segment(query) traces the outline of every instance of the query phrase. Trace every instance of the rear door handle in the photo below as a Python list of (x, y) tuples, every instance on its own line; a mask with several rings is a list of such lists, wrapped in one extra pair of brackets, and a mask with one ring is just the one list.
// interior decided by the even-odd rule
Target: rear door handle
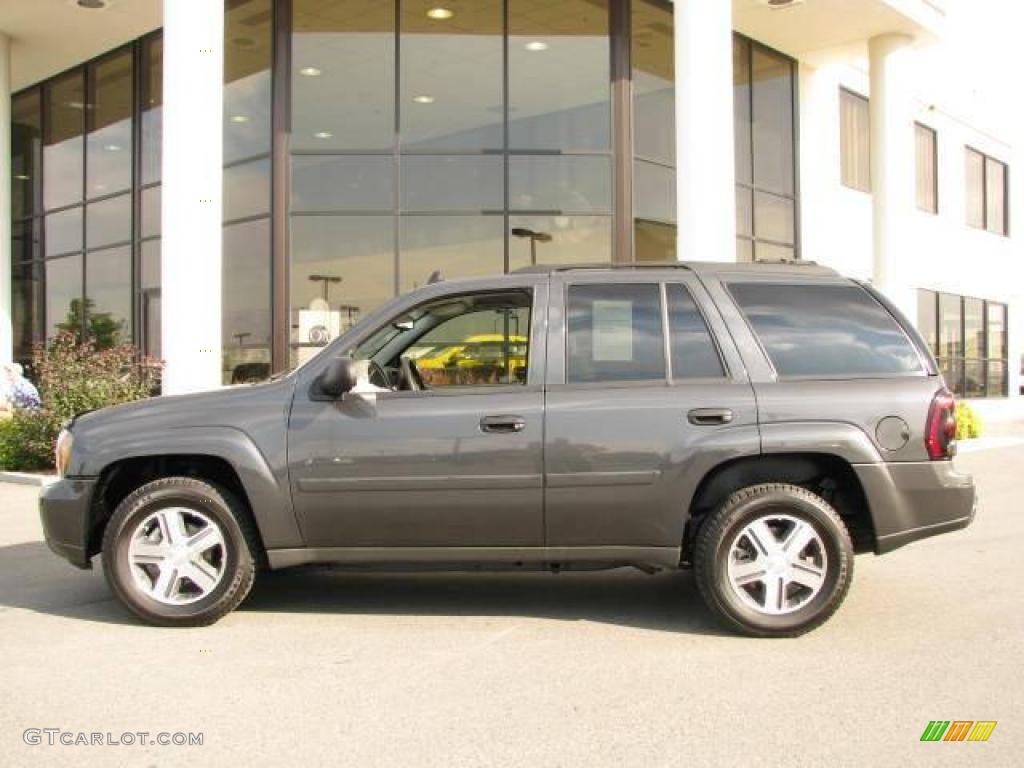
[(727, 408), (696, 408), (689, 411), (687, 415), (688, 420), (691, 424), (699, 426), (705, 426), (727, 424), (733, 420), (733, 412)]
[(510, 433), (517, 433), (525, 429), (526, 423), (525, 419), (518, 416), (504, 415), (484, 416), (480, 421), (480, 428), (483, 432), (503, 434)]

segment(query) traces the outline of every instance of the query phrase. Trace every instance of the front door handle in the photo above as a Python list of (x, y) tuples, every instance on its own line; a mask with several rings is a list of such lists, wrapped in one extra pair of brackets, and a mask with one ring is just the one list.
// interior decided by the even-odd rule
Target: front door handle
[(721, 425), (730, 423), (733, 419), (733, 412), (727, 408), (696, 408), (689, 411), (687, 415), (688, 420), (691, 424), (699, 426)]
[(526, 427), (526, 422), (524, 418), (518, 416), (504, 415), (484, 416), (480, 421), (480, 428), (483, 432), (505, 434), (521, 432)]

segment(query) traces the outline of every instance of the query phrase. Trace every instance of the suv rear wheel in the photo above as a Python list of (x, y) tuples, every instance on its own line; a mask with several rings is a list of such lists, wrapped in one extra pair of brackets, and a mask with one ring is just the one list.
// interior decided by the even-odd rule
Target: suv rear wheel
[(241, 604), (254, 582), (258, 544), (251, 522), (239, 501), (223, 489), (193, 478), (173, 477), (156, 480), (137, 489), (119, 504), (106, 528), (103, 543), (104, 574), (114, 594), (133, 612), (148, 623), (164, 626), (193, 626), (211, 624)]
[(761, 637), (799, 635), (821, 625), (838, 609), (849, 589), (852, 576), (854, 552), (848, 531), (836, 511), (822, 498), (801, 487), (787, 484), (766, 484), (747, 487), (731, 495), (720, 508), (709, 515), (698, 532), (694, 560), (697, 583), (704, 600), (722, 622), (746, 634)]

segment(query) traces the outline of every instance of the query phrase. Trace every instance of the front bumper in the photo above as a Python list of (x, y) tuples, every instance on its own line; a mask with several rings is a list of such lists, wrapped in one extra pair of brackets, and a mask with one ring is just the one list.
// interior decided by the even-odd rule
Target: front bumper
[(865, 491), (873, 520), (876, 538), (876, 554), (883, 554), (917, 540), (966, 528), (974, 519), (977, 506), (977, 494), (972, 476), (955, 471), (952, 461), (934, 461), (861, 465), (853, 466)]
[(42, 487), (39, 500), (40, 514), (46, 542), (50, 549), (76, 566), (82, 568), (91, 567), (88, 549), (90, 526), (90, 516), (89, 512), (96, 480), (88, 478), (63, 478)]

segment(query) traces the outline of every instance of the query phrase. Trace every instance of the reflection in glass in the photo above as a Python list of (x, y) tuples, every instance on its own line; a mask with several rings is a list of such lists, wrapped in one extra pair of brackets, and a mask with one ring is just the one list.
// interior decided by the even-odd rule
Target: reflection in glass
[(142, 183), (147, 184), (161, 179), (162, 119), (162, 90), (163, 86), (162, 49), (162, 37), (158, 36), (148, 39), (143, 45), (141, 84), (141, 123), (140, 156)]
[(46, 299), (46, 334), (48, 339), (61, 331), (80, 333), (83, 327), (82, 306), (82, 258), (79, 254), (67, 257), (45, 261)]
[(974, 227), (984, 228), (986, 223), (985, 210), (985, 157), (980, 153), (968, 148), (965, 152), (965, 181), (966, 215), (967, 224)]
[(611, 169), (610, 158), (601, 156), (571, 156), (545, 155), (541, 156), (513, 156), (509, 158), (509, 206), (510, 210), (566, 212), (574, 213), (611, 212)]
[(12, 226), (11, 257), (13, 264), (40, 258), (40, 248), (37, 219), (20, 222), (14, 222)]
[(269, 212), (270, 204), (270, 158), (225, 167), (223, 174), (223, 221), (230, 221), (253, 216)]
[(33, 344), (42, 341), (42, 309), (45, 298), (43, 276), (43, 264), (39, 261), (12, 265), (12, 297), (11, 314), (13, 337), (13, 350), (15, 360), (24, 363), (31, 360)]
[(104, 58), (88, 66), (87, 73), (90, 85), (91, 102), (87, 117), (89, 125), (87, 140), (87, 198), (93, 198), (128, 189), (131, 185), (132, 151), (133, 74), (132, 53), (128, 50)]
[(348, 0), (343, 3), (328, 3), (321, 0), (295, 0), (293, 5), (292, 74), (292, 149), (387, 149), (393, 146), (395, 85), (395, 3), (376, 0)]
[(749, 188), (737, 185), (736, 190), (736, 222), (737, 234), (753, 237), (753, 193)]
[(660, 291), (657, 285), (637, 284), (574, 285), (569, 287), (566, 314), (567, 335), (566, 346), (566, 377), (568, 383), (653, 380), (666, 378)]
[(917, 322), (916, 326), (930, 351), (934, 354), (938, 354), (938, 339), (936, 319), (937, 309), (937, 296), (934, 291), (919, 290), (917, 304)]
[(80, 69), (51, 81), (46, 90), (48, 119), (44, 142), (44, 204), (46, 209), (52, 209), (80, 201), (82, 197), (83, 157), (83, 117), (86, 109), (83, 74)]
[(937, 213), (937, 150), (936, 135), (935, 130), (915, 122), (915, 151), (916, 161), (915, 190), (916, 204), (918, 209), (931, 213)]
[(961, 296), (942, 293), (939, 298), (939, 334), (940, 356), (946, 358), (962, 357), (964, 348), (963, 341), (961, 302)]
[(670, 356), (673, 380), (716, 378), (724, 376), (722, 363), (707, 326), (688, 289), (679, 284), (671, 284), (666, 286), (670, 335)]
[(41, 151), (41, 98), (39, 89), (35, 88), (12, 97), (11, 150), (11, 171), (12, 219), (16, 220), (36, 213), (36, 196), (39, 186), (39, 168)]
[(131, 195), (125, 194), (117, 197), (86, 205), (86, 216), (87, 248), (92, 248), (129, 241), (131, 237)]
[(988, 361), (987, 369), (986, 395), (990, 397), (1006, 397), (1008, 388), (1007, 371), (1007, 366), (1005, 362)]
[(920, 359), (909, 339), (890, 314), (859, 286), (845, 285), (789, 285), (785, 284), (730, 282), (728, 288), (756, 335), (779, 375), (830, 377), (922, 373)]
[(870, 106), (867, 99), (844, 89), (840, 89), (840, 119), (841, 181), (843, 185), (865, 192), (871, 192), (870, 161)]
[(143, 238), (161, 234), (161, 211), (162, 185), (158, 184), (154, 186), (143, 189), (141, 195), (141, 234)]
[(291, 181), (292, 185), (291, 208), (294, 212), (391, 210), (394, 205), (394, 158), (390, 155), (356, 155), (340, 156), (318, 155), (297, 155), (292, 158)]
[(436, 270), (444, 279), (501, 274), (504, 270), (504, 249), (503, 245), (504, 225), (502, 216), (403, 216), (400, 221), (400, 254), (399, 259), (400, 293), (425, 285)]
[(269, 218), (255, 221), (225, 226), (223, 232), (223, 304), (222, 317), (223, 383), (237, 383), (268, 378), (270, 373), (271, 316), (270, 242), (270, 225)]
[(607, 0), (567, 0), (557, 3), (537, 3), (530, 0), (508, 0), (508, 24), (509, 142), (512, 149), (609, 149), (611, 115), (610, 94), (609, 12)]
[(634, 237), (634, 257), (637, 262), (671, 261), (677, 260), (677, 249), (676, 226), (637, 218), (635, 222)]
[(138, 334), (146, 354), (159, 358), (161, 353), (161, 240), (149, 240), (141, 244), (140, 273), (140, 291), (141, 317), (142, 326)]
[(675, 165), (675, 110), (673, 17), (672, 8), (650, 0), (633, 0), (631, 23), (631, 57), (634, 110), (633, 122), (635, 156), (671, 166)]
[(452, 18), (436, 19), (427, 16), (427, 11), (437, 6), (436, 0), (404, 0), (402, 4), (401, 31), (401, 92), (400, 96), (401, 140), (403, 149), (494, 149), (503, 147), (502, 51), (503, 0), (476, 0), (459, 8)]
[(242, 0), (228, 4), (225, 19), (223, 154), (224, 164), (269, 152), (271, 139), (271, 84), (272, 0)]
[(985, 205), (986, 213), (985, 220), (987, 229), (991, 232), (1006, 235), (1006, 166), (1002, 163), (991, 158), (986, 158), (985, 173)]
[(752, 51), (753, 107), (753, 177), (755, 186), (791, 196), (794, 192), (793, 129), (793, 81), (791, 60), (760, 46), (754, 46)]
[(676, 222), (676, 176), (673, 168), (637, 159), (634, 163), (634, 212), (636, 217), (667, 222)]
[(964, 317), (964, 354), (966, 358), (979, 358), (984, 356), (985, 350), (985, 331), (984, 302), (979, 299), (967, 297), (963, 299)]
[(1006, 359), (1008, 354), (1007, 343), (1007, 308), (1005, 304), (993, 302), (986, 302), (987, 326), (987, 346), (986, 357)]
[(755, 235), (758, 239), (765, 239), (787, 244), (794, 243), (794, 228), (795, 206), (793, 200), (764, 192), (754, 192), (754, 209)]
[(750, 41), (734, 34), (733, 39), (733, 67), (734, 89), (733, 94), (735, 133), (734, 145), (735, 151), (735, 164), (736, 182), (752, 183), (753, 164), (751, 146), (752, 127), (751, 108), (751, 100)]
[(556, 264), (611, 262), (611, 216), (509, 216), (509, 271), (534, 264)]
[(393, 215), (376, 216), (293, 216), (290, 223), (291, 248), (290, 299), (290, 338), (294, 351), (293, 364), (304, 362), (321, 347), (385, 301), (393, 297), (395, 288), (394, 257), (395, 236)]
[(45, 216), (45, 241), (46, 257), (82, 250), (82, 207), (77, 207), (56, 213)]
[(126, 246), (91, 252), (86, 257), (86, 320), (89, 333), (99, 348), (107, 348), (131, 340), (131, 249)]
[(502, 185), (504, 161), (500, 156), (486, 155), (464, 156), (406, 156), (401, 159), (401, 175), (402, 209), (406, 211), (499, 210), (503, 208), (504, 190)]

